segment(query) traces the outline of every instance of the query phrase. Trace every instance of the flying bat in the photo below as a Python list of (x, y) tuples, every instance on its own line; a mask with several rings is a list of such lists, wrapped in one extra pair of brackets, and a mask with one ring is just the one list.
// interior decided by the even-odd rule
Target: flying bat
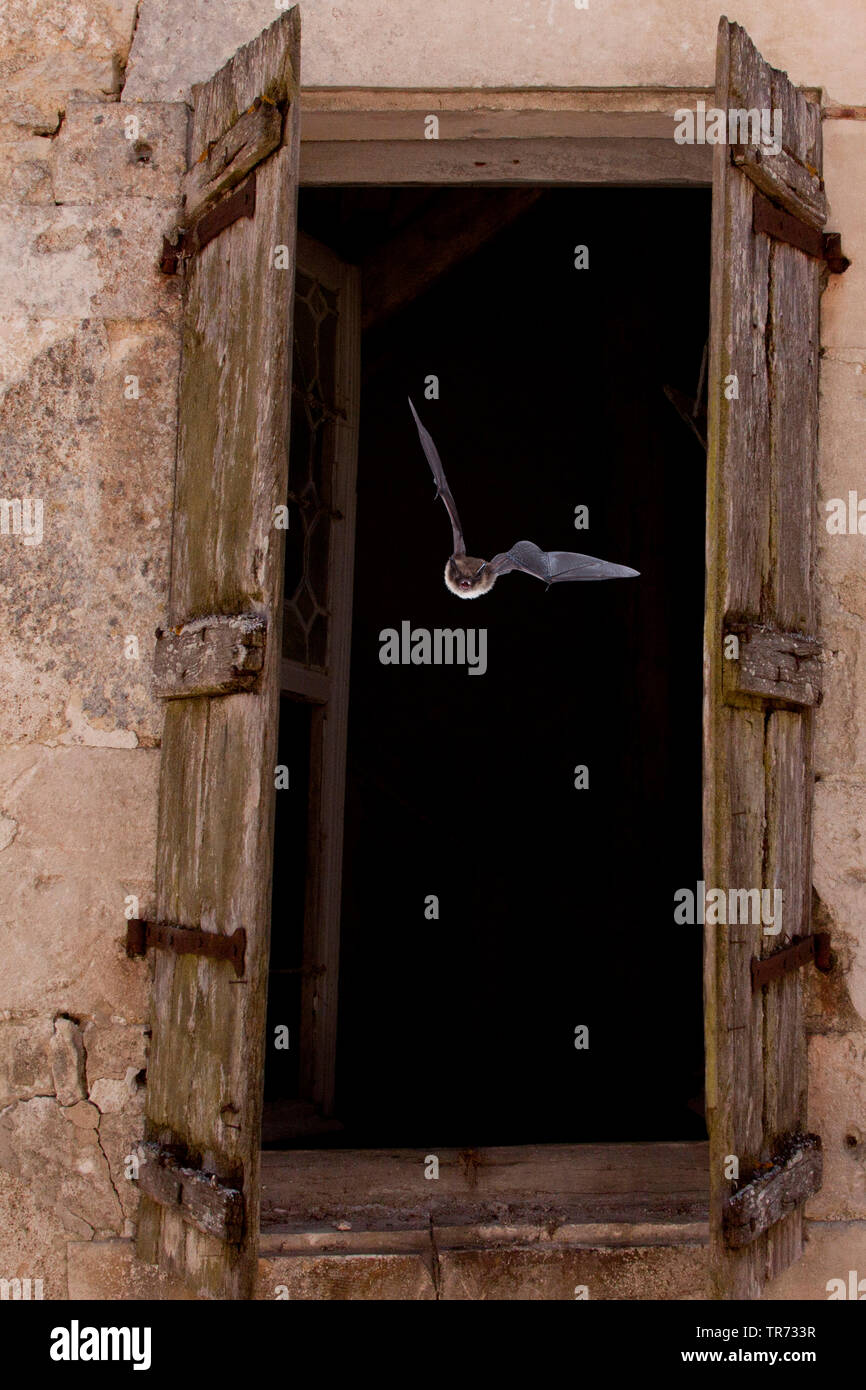
[(507, 551), (499, 553), (489, 561), (467, 555), (460, 521), (438, 452), (431, 436), (422, 424), (410, 397), (409, 402), (424, 452), (433, 474), (437, 496), (442, 498), (451, 522), (453, 539), (453, 552), (446, 565), (444, 575), (446, 587), (459, 598), (474, 599), (490, 591), (500, 575), (517, 570), (541, 579), (548, 586), (555, 583), (637, 577), (639, 572), (629, 567), (607, 562), (579, 553), (563, 551), (544, 551), (529, 540), (518, 541)]

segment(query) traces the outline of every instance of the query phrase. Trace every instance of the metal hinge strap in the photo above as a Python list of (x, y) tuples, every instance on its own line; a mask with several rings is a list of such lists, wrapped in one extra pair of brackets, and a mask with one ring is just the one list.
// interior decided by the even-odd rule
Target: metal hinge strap
[(253, 217), (256, 205), (256, 175), (254, 170), (241, 186), (206, 213), (189, 229), (180, 228), (170, 237), (164, 237), (160, 266), (162, 272), (169, 275), (176, 274), (182, 262), (187, 261), (226, 228), (242, 217)]
[(827, 972), (831, 969), (830, 934), (825, 932), (811, 934), (803, 938), (794, 938), (791, 944), (762, 959), (753, 956), (751, 963), (752, 992), (757, 992), (761, 987), (790, 973), (811, 962), (822, 972)]
[(144, 955), (149, 947), (156, 947), (171, 950), (178, 954), (194, 954), (217, 959), (228, 959), (233, 963), (236, 975), (240, 978), (245, 972), (246, 930), (239, 927), (230, 935), (162, 922), (155, 922), (133, 918), (127, 922), (126, 952), (131, 957)]
[(850, 266), (850, 260), (841, 253), (841, 234), (823, 232), (809, 225), (788, 211), (779, 207), (756, 188), (753, 192), (753, 231), (763, 233), (798, 249), (815, 258), (824, 260), (831, 272), (841, 274)]

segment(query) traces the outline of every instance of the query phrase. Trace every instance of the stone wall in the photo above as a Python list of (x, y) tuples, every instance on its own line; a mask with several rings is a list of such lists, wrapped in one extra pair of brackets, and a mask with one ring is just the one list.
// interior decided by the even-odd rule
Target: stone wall
[[(45, 1296), (145, 1296), (157, 1286), (129, 1254), (136, 1199), (124, 1166), (140, 1130), (147, 1019), (147, 968), (123, 954), (124, 904), (134, 894), (144, 914), (152, 904), (160, 711), (148, 693), (154, 633), (165, 603), (176, 417), (179, 287), (154, 269), (161, 233), (171, 223), (183, 167), (188, 89), (274, 18), (273, 0), (85, 0), (41, 5), (6, 0), (0, 23), (0, 393), (5, 497), (42, 500), (44, 535), (0, 538), (0, 584), (5, 595), (0, 703), (0, 1277), (43, 1278)], [(824, 1298), (826, 1279), (866, 1270), (866, 727), (866, 537), (820, 534), (821, 628), (828, 642), (827, 691), (818, 724), (814, 879), (820, 920), (830, 923), (842, 969), (829, 979), (810, 978), (811, 1124), (826, 1137), (826, 1182), (810, 1206), (813, 1236), (805, 1259), (769, 1292), (779, 1297)], [(423, 0), (360, 0), (350, 7), (312, 0), (303, 6), (303, 82), (321, 86), (712, 86), (718, 0), (622, 1), (579, 10), (568, 0), (454, 0), (446, 11)], [(866, 13), (858, 0), (748, 0), (736, 12), (767, 59), (826, 95), (825, 170), (832, 220), (854, 265), (825, 292), (822, 315), (820, 502), (862, 490), (866, 435)]]
[(146, 1044), (147, 970), (123, 951), (125, 900), (135, 894), (146, 911), (152, 894), (161, 711), (148, 690), (154, 631), (164, 611), (175, 447), (179, 287), (155, 271), (153, 250), (177, 200), (185, 159), (185, 106), (137, 106), (140, 139), (127, 139), (119, 93), (135, 22), (135, 2), (79, 4), (4, 6), (0, 120), (0, 392), (4, 496), (42, 501), (42, 536), (4, 535), (0, 544), (0, 587), (4, 596), (0, 706), (0, 1277), (42, 1278), (45, 1298), (66, 1298), (68, 1245), (132, 1234), (136, 1196), (124, 1162), (140, 1135)]

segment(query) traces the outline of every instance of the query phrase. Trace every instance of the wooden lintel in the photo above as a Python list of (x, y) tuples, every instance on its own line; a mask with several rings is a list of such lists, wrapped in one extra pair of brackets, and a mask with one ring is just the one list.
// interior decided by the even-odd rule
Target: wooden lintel
[(184, 215), (185, 226), (190, 227), (210, 207), (243, 180), (246, 175), (279, 145), (282, 127), (282, 114), (276, 105), (260, 99), (217, 140), (206, 149), (186, 174), (183, 185), (185, 198)]
[(301, 182), (306, 185), (343, 185), (360, 186), (393, 183), (409, 187), (461, 184), (510, 187), (521, 185), (709, 186), (711, 182), (713, 147), (706, 145), (679, 145), (671, 138), (618, 137), (494, 138), (486, 137), (456, 140), (325, 140), (308, 142), (301, 147)]
[(821, 1140), (817, 1135), (803, 1135), (789, 1141), (784, 1154), (763, 1173), (759, 1173), (726, 1202), (724, 1213), (725, 1241), (729, 1248), (739, 1248), (748, 1245), (806, 1201), (808, 1197), (820, 1189), (822, 1181), (822, 1163)]
[(159, 698), (172, 699), (228, 694), (252, 688), (263, 665), (266, 630), (266, 620), (261, 614), (247, 614), (204, 617), (164, 631), (158, 630), (154, 666), (154, 692)]
[(138, 1178), (139, 1189), (160, 1205), (175, 1210), (183, 1220), (205, 1233), (231, 1244), (239, 1244), (243, 1234), (243, 1198), (241, 1190), (219, 1181), (215, 1175), (184, 1166), (171, 1154), (156, 1143), (149, 1142), (141, 1145)]
[(726, 704), (736, 704), (743, 700), (760, 699), (803, 708), (818, 705), (821, 695), (821, 642), (814, 636), (783, 632), (769, 626), (729, 623), (725, 627), (723, 640), (735, 635), (739, 645), (739, 655), (737, 660), (725, 650), (724, 673)]

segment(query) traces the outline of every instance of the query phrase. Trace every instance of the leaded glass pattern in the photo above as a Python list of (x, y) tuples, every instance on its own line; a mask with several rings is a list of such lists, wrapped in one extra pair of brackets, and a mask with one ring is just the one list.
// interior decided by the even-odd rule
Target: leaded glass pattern
[(328, 577), (330, 544), (333, 423), (336, 418), (335, 379), (337, 320), (337, 294), (298, 270), (295, 289), (293, 371), (288, 499), (289, 525), (286, 540), (286, 564), (283, 639), (283, 656), (308, 667), (326, 669), (328, 649)]

